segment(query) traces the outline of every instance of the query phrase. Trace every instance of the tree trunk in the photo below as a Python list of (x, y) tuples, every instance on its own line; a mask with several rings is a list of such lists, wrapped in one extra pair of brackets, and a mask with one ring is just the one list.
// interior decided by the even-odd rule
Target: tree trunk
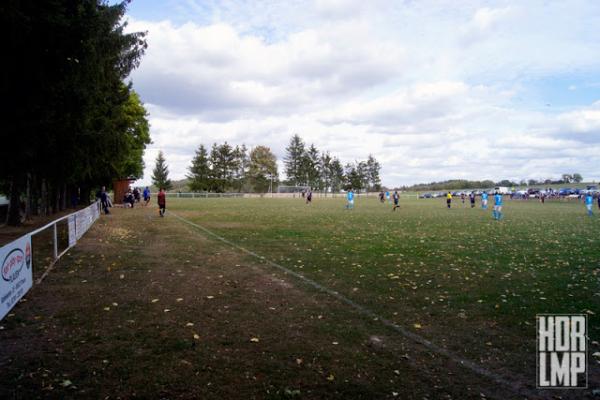
[(52, 210), (53, 214), (59, 212), (60, 210), (60, 189), (57, 185), (53, 185), (53, 190), (52, 188), (53, 196), (53, 205)]
[(41, 199), (41, 215), (46, 217), (49, 213), (48, 198), (48, 192), (47, 183), (45, 179), (42, 179), (41, 186), (40, 201)]
[(20, 196), (21, 192), (20, 183), (18, 177), (13, 177), (11, 185), (9, 205), (7, 223), (10, 226), (18, 226), (21, 224), (20, 203)]
[(65, 210), (67, 207), (67, 186), (66, 184), (62, 184), (61, 186), (61, 190), (60, 197), (61, 197), (60, 208), (61, 211)]
[(91, 190), (88, 184), (84, 184), (81, 188), (80, 193), (80, 201), (82, 205), (89, 205), (90, 201)]
[(32, 192), (31, 207), (32, 215), (36, 215), (35, 216), (39, 215), (39, 195), (40, 193), (38, 181), (35, 175), (33, 175), (32, 178), (32, 185), (31, 183)]
[(30, 218), (31, 216), (31, 199), (32, 195), (31, 184), (31, 174), (27, 173), (26, 186), (26, 191), (25, 208), (24, 212), (26, 220)]

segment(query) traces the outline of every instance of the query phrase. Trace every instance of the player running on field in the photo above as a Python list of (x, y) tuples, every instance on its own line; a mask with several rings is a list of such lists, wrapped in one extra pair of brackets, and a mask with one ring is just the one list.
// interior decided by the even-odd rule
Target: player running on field
[(147, 206), (149, 204), (150, 200), (150, 191), (148, 187), (145, 187), (145, 188), (143, 192), (143, 197), (145, 202), (145, 206)]
[(306, 195), (306, 204), (311, 204), (312, 202), (312, 191), (313, 190), (309, 189)]
[(397, 191), (394, 191), (393, 196), (393, 203), (394, 201), (393, 211), (397, 210), (396, 209), (396, 208), (400, 208), (399, 203), (399, 195)]
[(483, 210), (487, 209), (488, 201), (488, 193), (484, 191), (481, 196), (481, 204)]
[(352, 189), (350, 189), (347, 193), (347, 202), (346, 209), (353, 209), (354, 207), (354, 193)]
[(391, 203), (390, 197), (390, 193), (391, 192), (387, 191), (385, 193), (386, 200), (387, 198), (388, 203)]
[(585, 199), (585, 203), (588, 213), (589, 216), (593, 216), (592, 208), (593, 206), (593, 197), (591, 193), (589, 191), (586, 195)]
[(157, 196), (157, 200), (159, 208), (159, 213), (161, 217), (164, 217), (165, 212), (166, 208), (166, 194), (164, 190), (164, 188), (161, 188)]
[(452, 196), (451, 192), (448, 192), (446, 196), (446, 197), (447, 208), (449, 209), (451, 208)]
[(475, 193), (473, 192), (472, 191), (469, 195), (470, 202), (471, 206), (471, 208), (474, 208), (475, 206)]
[(493, 215), (494, 219), (499, 220), (501, 220), (503, 215), (502, 211), (503, 201), (502, 194), (498, 192), (496, 192), (494, 196), (494, 203)]

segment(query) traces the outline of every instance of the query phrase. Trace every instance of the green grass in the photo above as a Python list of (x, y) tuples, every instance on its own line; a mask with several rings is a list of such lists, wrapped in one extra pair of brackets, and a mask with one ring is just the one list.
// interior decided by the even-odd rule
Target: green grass
[(375, 198), (357, 200), (355, 211), (344, 210), (344, 199), (316, 199), (309, 207), (299, 199), (266, 199), (170, 199), (169, 209), (252, 251), (340, 292), (345, 296), (457, 353), (475, 360), (485, 359), (497, 368), (524, 374), (535, 371), (535, 314), (540, 313), (589, 313), (590, 340), (600, 339), (600, 221), (596, 207), (594, 219), (587, 217), (584, 206), (577, 202), (505, 201), (503, 221), (492, 220), (491, 210), (473, 209), (455, 200), (452, 210), (445, 209), (445, 199), (402, 200), (400, 210), (393, 212), (388, 204), (381, 205)]
[[(514, 392), (507, 386), (483, 377), (352, 308), (348, 304), (295, 278), (173, 217), (159, 218), (155, 206), (115, 210), (95, 223), (93, 228), (59, 261), (41, 284), (35, 286), (0, 324), (0, 367), (0, 398), (239, 398), (366, 399), (395, 398), (418, 399), (520, 399), (525, 396)], [(344, 210), (344, 199), (316, 198), (310, 207), (298, 199), (168, 199), (168, 210), (189, 219), (256, 253), (333, 289), (374, 312), (499, 375), (532, 389), (535, 384), (535, 313), (590, 312), (590, 355), (600, 349), (592, 340), (598, 340), (600, 219), (587, 217), (581, 203), (506, 202), (506, 220), (496, 223), (489, 212), (459, 206), (447, 211), (444, 200), (402, 200), (402, 209), (395, 212), (375, 199), (358, 198), (355, 211)], [(583, 398), (599, 386), (599, 366), (591, 360), (588, 391), (552, 392), (566, 398)], [(40, 269), (48, 238), (40, 235), (33, 247), (42, 259), (33, 266)], [(548, 392), (539, 391), (529, 398), (548, 398)]]

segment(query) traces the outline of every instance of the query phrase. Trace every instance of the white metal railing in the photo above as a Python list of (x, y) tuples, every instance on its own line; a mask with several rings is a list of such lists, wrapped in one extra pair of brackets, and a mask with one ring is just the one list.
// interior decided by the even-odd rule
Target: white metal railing
[[(100, 202), (96, 201), (91, 205), (83, 209), (57, 219), (24, 235), (0, 248), (0, 264), (2, 279), (0, 279), (0, 321), (27, 292), (32, 287), (33, 279), (33, 252), (31, 240), (33, 236), (51, 228), (52, 232), (52, 246), (53, 260), (42, 275), (37, 281), (38, 285), (42, 281), (55, 264), (67, 251), (73, 247), (76, 243), (100, 216)], [(66, 248), (59, 252), (58, 240), (59, 242), (57, 224), (67, 220), (68, 232), (68, 244)]]

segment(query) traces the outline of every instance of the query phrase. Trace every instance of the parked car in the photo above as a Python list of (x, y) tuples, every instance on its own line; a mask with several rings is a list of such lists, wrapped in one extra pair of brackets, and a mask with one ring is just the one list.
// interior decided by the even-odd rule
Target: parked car
[(561, 196), (566, 196), (570, 195), (575, 194), (575, 190), (571, 188), (560, 188), (558, 194)]

